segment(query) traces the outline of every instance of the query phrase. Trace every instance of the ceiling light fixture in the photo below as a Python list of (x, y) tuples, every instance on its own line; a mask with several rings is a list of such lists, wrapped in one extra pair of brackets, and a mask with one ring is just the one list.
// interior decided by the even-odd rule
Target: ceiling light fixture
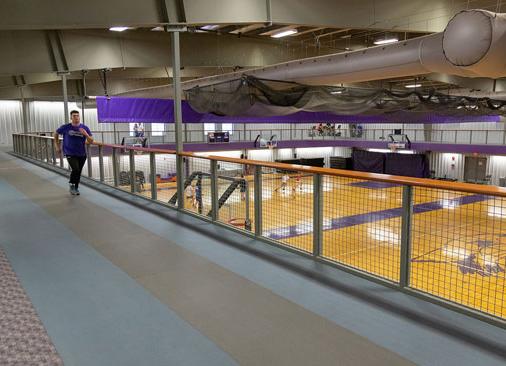
[(296, 34), (298, 31), (295, 29), (291, 29), (289, 30), (288, 30), (273, 34), (273, 35), (270, 36), (273, 38), (280, 38), (291, 35)]
[(122, 32), (129, 29), (129, 27), (119, 26), (115, 27), (110, 27), (109, 30), (112, 31), (118, 32)]
[(334, 95), (338, 94), (342, 94), (342, 90), (334, 90), (336, 91), (331, 91), (330, 94)]
[(394, 38), (387, 38), (374, 41), (374, 44), (377, 45), (383, 45), (388, 44), (395, 43), (399, 41), (397, 37), (392, 37)]
[(201, 27), (200, 28), (200, 29), (209, 31), (214, 30), (215, 30), (220, 27), (218, 26), (220, 25), (206, 25)]
[(156, 27), (155, 27), (150, 30), (152, 31), (164, 31), (164, 28), (160, 26)]
[(415, 84), (411, 84), (405, 85), (405, 88), (417, 88), (422, 87), (422, 84), (418, 84), (419, 83)]

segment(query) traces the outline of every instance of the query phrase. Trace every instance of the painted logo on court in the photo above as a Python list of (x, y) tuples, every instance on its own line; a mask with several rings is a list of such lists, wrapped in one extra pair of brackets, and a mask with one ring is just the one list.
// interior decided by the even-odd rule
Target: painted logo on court
[(425, 254), (412, 259), (412, 262), (419, 262), (445, 264), (455, 264), (461, 273), (467, 275), (493, 276), (505, 272), (506, 262), (506, 234), (502, 233), (500, 234), (486, 234), (478, 235), (471, 239), (467, 237), (450, 241), (443, 246)]

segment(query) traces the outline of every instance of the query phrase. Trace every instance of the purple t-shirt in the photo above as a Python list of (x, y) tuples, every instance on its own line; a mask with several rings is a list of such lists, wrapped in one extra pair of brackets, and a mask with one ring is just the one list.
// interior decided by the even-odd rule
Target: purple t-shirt
[(60, 126), (56, 131), (58, 134), (63, 135), (63, 151), (64, 155), (69, 156), (86, 156), (86, 151), (85, 147), (86, 137), (78, 129), (83, 128), (91, 137), (92, 134), (88, 127), (83, 124), (75, 127), (70, 123)]

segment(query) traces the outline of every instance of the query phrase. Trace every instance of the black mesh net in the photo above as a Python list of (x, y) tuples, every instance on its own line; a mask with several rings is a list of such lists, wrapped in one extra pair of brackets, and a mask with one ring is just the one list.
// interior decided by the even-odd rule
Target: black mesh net
[(283, 81), (260, 79), (249, 76), (243, 78), (212, 85), (192, 88), (186, 91), (186, 98), (193, 109), (201, 113), (212, 113), (225, 116), (276, 116), (292, 114), (299, 111), (322, 112), (330, 112), (341, 115), (375, 114), (374, 115), (399, 112), (422, 113), (429, 112), (447, 116), (482, 115), (506, 115), (506, 101), (487, 98), (477, 98), (444, 94), (434, 90), (412, 91), (403, 93), (384, 89), (373, 89), (327, 86), (312, 86)]

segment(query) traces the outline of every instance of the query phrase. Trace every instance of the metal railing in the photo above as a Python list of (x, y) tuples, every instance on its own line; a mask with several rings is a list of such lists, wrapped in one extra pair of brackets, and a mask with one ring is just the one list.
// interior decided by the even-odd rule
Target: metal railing
[[(212, 156), (200, 156), (187, 152), (178, 155), (173, 151), (96, 143), (88, 146), (88, 160), (83, 172), (88, 178), (194, 215), (338, 267), (375, 280), (499, 325), (504, 327), (506, 318), (506, 188), (423, 179)], [(54, 153), (52, 137), (24, 134), (14, 134), (14, 154), (60, 169), (68, 167), (63, 157)], [(177, 186), (178, 162), (183, 185)]]
[[(240, 128), (230, 131), (230, 142), (253, 142), (259, 134), (266, 139), (275, 135), (279, 141), (314, 140), (334, 141), (341, 140), (388, 141), (388, 136), (395, 131), (391, 128), (365, 128), (359, 131), (347, 128), (336, 129), (320, 132), (311, 128), (292, 128), (244, 129)], [(451, 129), (426, 131), (422, 129), (410, 128), (403, 128), (402, 133), (407, 135), (411, 141), (420, 143), (424, 142), (452, 144), (473, 144), (502, 145), (506, 144), (506, 131), (502, 129)], [(127, 130), (118, 131), (92, 131), (96, 139), (105, 143), (120, 144), (123, 138), (132, 137), (132, 132)], [(172, 144), (175, 140), (175, 131), (169, 131), (159, 132), (145, 131), (144, 136), (148, 138), (149, 144)], [(202, 129), (195, 130), (189, 129), (188, 125), (184, 125), (183, 138), (185, 143), (207, 143), (206, 131)], [(50, 135), (54, 132), (44, 132), (44, 134)]]

